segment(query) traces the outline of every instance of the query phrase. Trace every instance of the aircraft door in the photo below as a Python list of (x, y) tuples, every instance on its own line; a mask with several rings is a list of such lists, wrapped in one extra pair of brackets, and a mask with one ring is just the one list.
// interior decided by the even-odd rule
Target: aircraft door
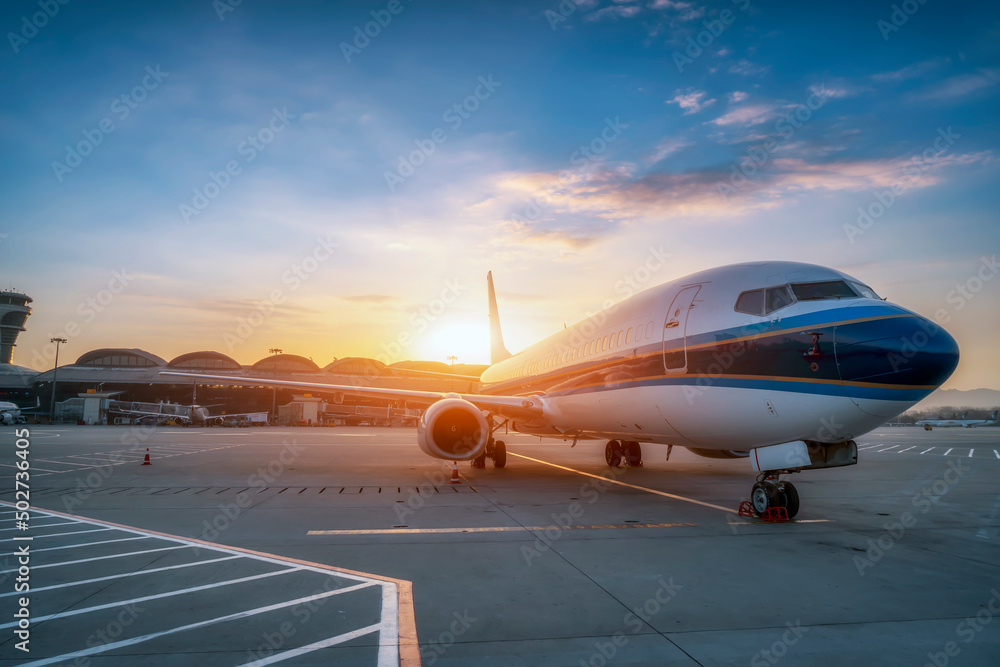
[(684, 288), (675, 296), (671, 304), (665, 320), (663, 332), (663, 356), (666, 373), (675, 373), (682, 372), (687, 369), (686, 327), (690, 311), (694, 307), (693, 302), (701, 286), (697, 285)]

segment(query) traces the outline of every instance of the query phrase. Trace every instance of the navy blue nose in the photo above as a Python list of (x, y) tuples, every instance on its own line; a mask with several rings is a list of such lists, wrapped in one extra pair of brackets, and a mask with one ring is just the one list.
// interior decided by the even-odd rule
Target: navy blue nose
[(883, 316), (864, 319), (839, 325), (834, 329), (835, 352), (841, 380), (848, 383), (847, 391), (851, 398), (893, 402), (894, 406), (886, 405), (876, 413), (892, 416), (906, 409), (901, 403), (913, 404), (925, 397), (946, 381), (954, 371), (959, 361), (959, 348), (953, 337), (939, 325), (915, 314), (892, 308)]

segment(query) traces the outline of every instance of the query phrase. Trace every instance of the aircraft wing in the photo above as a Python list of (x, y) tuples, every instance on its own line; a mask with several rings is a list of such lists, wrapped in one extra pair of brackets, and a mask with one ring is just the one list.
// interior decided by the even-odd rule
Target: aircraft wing
[(391, 400), (403, 400), (407, 402), (429, 405), (445, 398), (454, 397), (462, 398), (479, 408), (509, 418), (521, 420), (536, 419), (543, 416), (544, 404), (541, 397), (496, 396), (477, 394), (464, 394), (452, 392), (439, 392), (344, 385), (277, 380), (262, 378), (251, 378), (162, 371), (159, 375), (174, 376), (210, 380), (233, 384), (244, 384), (296, 388), (313, 391)]

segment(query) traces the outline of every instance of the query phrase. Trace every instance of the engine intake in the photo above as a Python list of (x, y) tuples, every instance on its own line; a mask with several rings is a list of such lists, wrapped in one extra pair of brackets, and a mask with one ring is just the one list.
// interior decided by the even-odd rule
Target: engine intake
[(445, 398), (431, 405), (422, 415), (419, 421), (417, 431), (418, 443), (422, 451), (429, 455), (440, 459), (458, 461), (472, 460), (481, 454), (486, 448), (490, 433), (490, 429), (483, 414), (475, 405), (461, 398)]

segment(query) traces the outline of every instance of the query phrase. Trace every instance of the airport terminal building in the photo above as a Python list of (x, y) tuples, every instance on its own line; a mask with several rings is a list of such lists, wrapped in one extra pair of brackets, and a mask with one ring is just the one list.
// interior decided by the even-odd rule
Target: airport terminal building
[[(12, 364), (17, 335), (24, 330), (32, 299), (16, 291), (2, 291), (0, 295), (0, 400), (18, 404), (29, 421), (47, 421), (51, 406), (56, 422), (126, 423), (131, 419), (113, 408), (125, 404), (208, 406), (211, 414), (267, 413), (269, 422), (300, 424), (412, 422), (419, 413), (389, 402), (334, 394), (268, 387), (245, 382), (245, 378), (434, 391), (472, 392), (484, 366), (451, 366), (435, 362), (399, 362), (390, 366), (373, 359), (354, 357), (341, 358), (321, 367), (308, 358), (291, 354), (275, 354), (247, 366), (218, 351), (193, 351), (168, 360), (140, 348), (103, 348), (84, 353), (73, 362), (42, 372)], [(160, 375), (164, 371), (170, 371), (233, 377), (233, 384)]]

